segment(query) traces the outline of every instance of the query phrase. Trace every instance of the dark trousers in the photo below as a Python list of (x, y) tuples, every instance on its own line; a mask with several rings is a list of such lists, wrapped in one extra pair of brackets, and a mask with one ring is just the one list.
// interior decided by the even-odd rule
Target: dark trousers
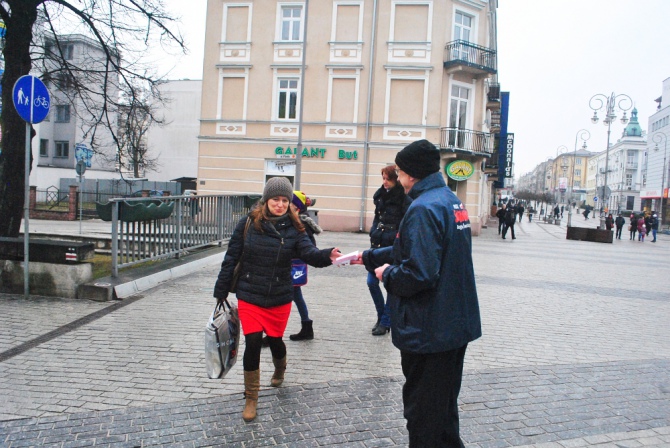
[(505, 238), (506, 236), (507, 230), (510, 229), (511, 231), (512, 238), (515, 238), (514, 225), (513, 223), (512, 225), (507, 226), (509, 225), (504, 226), (502, 234), (502, 237)]
[(501, 234), (501, 231), (504, 227), (504, 221), (500, 220), (499, 221), (498, 230), (498, 234)]
[(622, 230), (623, 227), (616, 227), (616, 233), (615, 237), (616, 239), (620, 239), (621, 238)]
[(449, 351), (431, 354), (415, 354), (401, 351), (401, 365), (406, 380), (403, 390), (404, 416), (407, 421), (410, 448), (461, 448), (465, 447), (459, 435), (458, 396), (460, 392), (466, 344), (461, 348)]

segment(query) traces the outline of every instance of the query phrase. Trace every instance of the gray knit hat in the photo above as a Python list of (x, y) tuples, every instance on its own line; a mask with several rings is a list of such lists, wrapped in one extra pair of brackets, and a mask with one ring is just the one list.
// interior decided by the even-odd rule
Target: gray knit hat
[(264, 188), (263, 195), (261, 200), (264, 204), (269, 199), (280, 196), (286, 197), (290, 202), (293, 196), (293, 188), (291, 182), (287, 178), (283, 177), (274, 177), (268, 180)]

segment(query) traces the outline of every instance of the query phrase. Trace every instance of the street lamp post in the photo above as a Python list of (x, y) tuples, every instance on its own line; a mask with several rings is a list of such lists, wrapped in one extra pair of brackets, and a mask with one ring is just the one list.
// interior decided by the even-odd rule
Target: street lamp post
[(664, 220), (664, 211), (665, 209), (663, 201), (664, 200), (665, 180), (666, 171), (667, 149), (667, 135), (661, 132), (657, 132), (653, 137), (653, 141), (656, 142), (655, 151), (659, 151), (658, 143), (664, 140), (664, 151), (663, 168), (661, 190), (661, 194), (660, 203), (661, 211), (660, 220), (661, 226), (663, 226)]
[[(554, 162), (555, 167), (554, 180), (555, 187), (554, 189), (555, 195), (555, 199), (556, 203), (561, 202), (559, 168), (562, 168), (562, 165), (559, 165), (559, 155), (564, 153), (568, 151), (568, 148), (564, 145), (560, 145), (556, 151), (556, 158)], [(565, 161), (564, 157), (562, 160)]]
[(623, 112), (621, 123), (625, 125), (628, 121), (626, 113), (633, 105), (632, 99), (627, 94), (621, 94), (617, 95), (613, 92), (609, 97), (603, 94), (597, 94), (591, 97), (589, 101), (589, 107), (594, 110), (594, 114), (591, 120), (595, 125), (599, 120), (597, 112), (601, 110), (605, 110), (605, 117), (603, 122), (607, 127), (607, 143), (605, 161), (604, 183), (602, 203), (605, 208), (609, 207), (609, 196), (607, 192), (608, 166), (610, 140), (611, 124), (616, 118), (615, 112), (617, 109)]
[(583, 140), (583, 144), (582, 149), (587, 150), (586, 142), (590, 137), (590, 132), (585, 129), (581, 129), (577, 132), (575, 140), (574, 150), (570, 180), (570, 195), (569, 193), (570, 202), (568, 205), (569, 210), (568, 213), (568, 222), (567, 224), (570, 228), (571, 224), (572, 209), (571, 204), (573, 200), (574, 190), (574, 178), (576, 159), (577, 148), (577, 144), (579, 139)]

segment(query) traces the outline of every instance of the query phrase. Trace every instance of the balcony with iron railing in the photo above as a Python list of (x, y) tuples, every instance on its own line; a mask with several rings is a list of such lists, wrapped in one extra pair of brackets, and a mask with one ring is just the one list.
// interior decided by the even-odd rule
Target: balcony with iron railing
[(637, 170), (638, 168), (638, 163), (636, 162), (626, 162), (625, 167), (626, 170)]
[(445, 48), (444, 67), (448, 72), (463, 71), (476, 75), (482, 75), (495, 74), (497, 71), (497, 60), (496, 51), (489, 48), (479, 46), (467, 41), (461, 40), (457, 40), (448, 43)]
[(446, 150), (471, 153), (472, 154), (492, 156), (494, 150), (494, 137), (491, 133), (465, 129), (461, 129), (453, 127), (446, 127), (441, 129), (440, 149)]

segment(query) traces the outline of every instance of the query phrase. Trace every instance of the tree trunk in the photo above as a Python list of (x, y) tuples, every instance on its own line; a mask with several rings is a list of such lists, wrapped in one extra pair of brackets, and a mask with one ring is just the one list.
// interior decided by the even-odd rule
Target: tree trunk
[[(13, 86), (20, 77), (29, 73), (31, 67), (30, 46), (32, 38), (32, 29), (37, 17), (37, 9), (35, 1), (25, 0), (7, 0), (11, 10), (11, 18), (5, 22), (6, 28), (5, 47), (3, 51), (5, 60), (5, 70), (2, 80), (2, 113), (1, 117), (2, 135), (0, 159), (0, 237), (15, 237), (19, 235), (24, 203), (25, 128), (25, 124), (16, 111), (13, 104)], [(31, 137), (36, 134), (31, 128)]]

